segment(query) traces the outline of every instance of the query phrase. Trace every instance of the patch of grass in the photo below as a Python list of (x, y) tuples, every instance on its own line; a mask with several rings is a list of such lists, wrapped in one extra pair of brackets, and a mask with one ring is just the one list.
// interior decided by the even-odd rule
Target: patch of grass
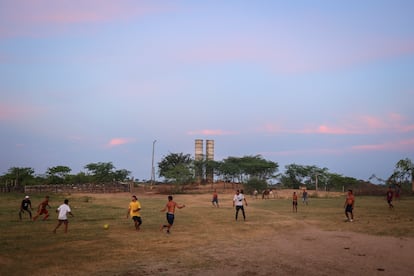
[[(159, 274), (168, 274), (164, 269), (170, 265), (179, 269), (201, 270), (213, 268), (215, 263), (224, 261), (216, 258), (214, 252), (220, 252), (246, 241), (262, 241), (266, 236), (310, 226), (332, 231), (347, 231), (377, 235), (404, 237), (414, 237), (414, 198), (405, 198), (395, 203), (395, 209), (389, 210), (385, 199), (378, 197), (356, 197), (355, 223), (343, 223), (344, 213), (343, 206), (344, 198), (311, 198), (307, 206), (299, 202), (298, 213), (292, 213), (291, 199), (257, 200), (248, 200), (249, 204), (246, 208), (247, 221), (243, 223), (241, 213), (237, 222), (234, 218), (235, 212), (231, 205), (231, 194), (228, 201), (220, 201), (221, 208), (211, 208), (210, 195), (176, 195), (175, 200), (180, 203), (185, 203), (187, 207), (176, 211), (176, 219), (170, 235), (159, 231), (159, 226), (166, 222), (165, 213), (160, 211), (166, 203), (166, 196), (157, 196), (139, 197), (142, 207), (143, 226), (140, 232), (135, 232), (132, 220), (125, 217), (130, 198), (130, 194), (98, 195), (50, 195), (51, 215), (49, 221), (29, 221), (26, 216), (21, 222), (18, 218), (19, 206), (23, 196), (19, 194), (0, 194), (0, 275), (24, 275), (29, 271), (31, 275), (133, 275), (142, 268), (142, 275)], [(69, 232), (64, 235), (62, 226), (55, 235), (51, 232), (57, 224), (55, 209), (68, 197), (75, 218), (69, 217)], [(34, 209), (43, 199), (43, 195), (33, 195), (31, 198)], [(109, 224), (108, 231), (103, 228), (103, 224)]]

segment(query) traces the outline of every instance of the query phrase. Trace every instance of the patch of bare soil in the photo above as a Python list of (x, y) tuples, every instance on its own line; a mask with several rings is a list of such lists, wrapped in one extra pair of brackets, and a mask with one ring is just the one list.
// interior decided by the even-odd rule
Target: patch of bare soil
[[(202, 248), (194, 248), (188, 254), (199, 256), (203, 261), (210, 260), (209, 268), (187, 267), (180, 267), (179, 263), (170, 262), (166, 263), (154, 263), (124, 275), (238, 275), (304, 275), (309, 276), (318, 275), (413, 275), (414, 265), (412, 258), (414, 251), (414, 239), (410, 238), (381, 237), (349, 232), (331, 231), (323, 231), (305, 222), (299, 222), (293, 231), (285, 231), (274, 233), (264, 233), (263, 238), (254, 238), (233, 243), (227, 247), (228, 243)], [(210, 195), (198, 195), (191, 198), (186, 198), (186, 203), (191, 204), (202, 202), (209, 202)], [(170, 257), (174, 259), (174, 251)]]
[[(411, 259), (413, 251), (414, 241), (410, 239), (406, 239), (386, 237), (378, 237), (353, 233), (327, 232), (312, 228), (308, 228), (288, 234), (287, 233), (260, 241), (244, 241), (225, 248), (204, 248), (201, 257), (210, 258), (212, 268), (207, 269), (187, 268), (180, 268), (178, 264), (155, 263), (124, 275), (166, 275), (266, 275), (355, 275), (412, 275), (414, 265)], [(194, 249), (193, 253), (199, 255), (199, 249)]]
[(319, 230), (315, 228), (307, 228), (293, 232), (270, 237), (262, 241), (244, 242), (240, 245), (221, 252), (226, 262), (218, 263), (216, 269), (212, 271), (199, 271), (198, 275), (276, 275), (333, 275), (412, 275), (414, 265), (411, 259), (414, 247), (414, 240), (388, 237), (379, 237), (346, 232), (328, 232)]

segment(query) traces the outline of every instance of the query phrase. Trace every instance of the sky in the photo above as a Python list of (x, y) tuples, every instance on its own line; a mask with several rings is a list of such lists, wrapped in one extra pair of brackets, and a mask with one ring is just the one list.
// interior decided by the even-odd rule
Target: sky
[(367, 180), (372, 174), (385, 179), (390, 176), (399, 160), (414, 157), (414, 1), (391, 0), (339, 1), (322, 0), (274, 1), (160, 1), (118, 0), (0, 0), (0, 176), (13, 167), (32, 167), (39, 176), (54, 166), (69, 166), (73, 175), (85, 171), (85, 165), (100, 162), (112, 162), (116, 169), (127, 169), (135, 179), (148, 180), (151, 176), (153, 149), (155, 166), (169, 153), (195, 154), (195, 139), (214, 140), (214, 160), (221, 161), (226, 158), (258, 155), (279, 165), (279, 172), (283, 173), (287, 164), (314, 165), (342, 175)]

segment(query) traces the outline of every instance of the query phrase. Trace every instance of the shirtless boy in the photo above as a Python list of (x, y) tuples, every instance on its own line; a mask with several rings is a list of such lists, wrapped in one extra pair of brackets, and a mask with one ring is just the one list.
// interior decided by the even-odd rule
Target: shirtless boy
[(33, 217), (33, 221), (37, 221), (36, 220), (39, 216), (43, 214), (45, 215), (43, 219), (43, 220), (47, 220), (48, 216), (49, 218), (49, 213), (47, 209), (47, 207), (50, 208), (49, 201), (49, 196), (46, 196), (44, 201), (43, 201), (39, 204), (38, 209), (36, 216)]
[(345, 201), (344, 205), (346, 218), (346, 221), (352, 222), (354, 218), (353, 216), (353, 212), (355, 200), (352, 190), (348, 190), (348, 194)]
[(160, 211), (163, 212), (167, 211), (166, 216), (166, 217), (168, 224), (161, 225), (160, 230), (161, 232), (164, 228), (168, 228), (167, 229), (166, 233), (168, 234), (170, 233), (170, 229), (173, 225), (174, 221), (175, 208), (176, 208), (180, 209), (185, 207), (185, 205), (180, 205), (173, 201), (173, 197), (171, 196), (172, 195), (168, 196), (168, 202), (165, 207)]

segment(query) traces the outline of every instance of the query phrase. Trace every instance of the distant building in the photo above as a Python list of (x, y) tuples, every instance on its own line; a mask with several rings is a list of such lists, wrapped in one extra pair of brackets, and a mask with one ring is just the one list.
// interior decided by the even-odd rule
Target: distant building
[[(195, 142), (195, 161), (209, 161), (214, 160), (214, 140), (206, 140), (206, 150), (204, 155), (204, 143), (203, 139), (196, 139)], [(205, 180), (208, 183), (212, 183), (214, 180), (214, 171), (211, 169), (206, 168), (205, 166), (201, 166), (196, 168), (195, 175), (196, 181), (199, 183)]]

